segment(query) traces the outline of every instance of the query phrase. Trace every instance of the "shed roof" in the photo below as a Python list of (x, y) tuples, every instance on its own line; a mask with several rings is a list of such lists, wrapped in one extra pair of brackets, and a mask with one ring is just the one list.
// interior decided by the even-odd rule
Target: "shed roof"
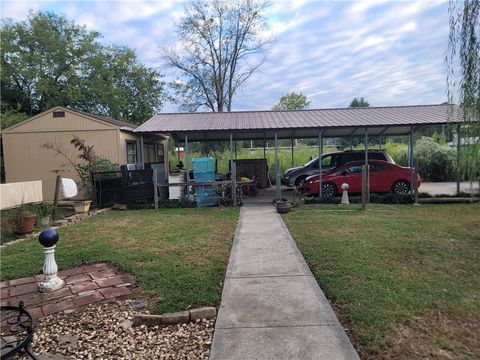
[(92, 119), (115, 126), (121, 130), (133, 132), (133, 131), (138, 125), (122, 121), (107, 117), (86, 112), (68, 107), (58, 106), (55, 107), (38, 114), (18, 123), (11, 126), (3, 130), (3, 132), (8, 132), (15, 129), (20, 127), (25, 124), (30, 122), (48, 113), (61, 110), (77, 114), (87, 118)]
[(365, 127), (370, 135), (403, 135), (409, 133), (411, 126), (442, 124), (461, 121), (458, 106), (445, 104), (438, 105), (425, 105), (355, 108), (317, 109), (282, 111), (249, 111), (227, 112), (169, 113), (157, 114), (134, 130), (143, 133), (155, 132), (168, 133), (178, 140), (182, 140), (187, 133), (189, 141), (222, 140), (227, 140), (231, 132), (235, 139), (266, 139), (273, 138), (276, 132), (279, 138), (300, 138), (317, 137), (319, 129), (323, 129), (324, 137), (341, 137), (364, 134)]
[(107, 122), (118, 127), (123, 128), (126, 130), (133, 130), (139, 125), (123, 121), (114, 119), (112, 118), (94, 114), (75, 109), (71, 108), (65, 108), (65, 109), (90, 117), (106, 122)]

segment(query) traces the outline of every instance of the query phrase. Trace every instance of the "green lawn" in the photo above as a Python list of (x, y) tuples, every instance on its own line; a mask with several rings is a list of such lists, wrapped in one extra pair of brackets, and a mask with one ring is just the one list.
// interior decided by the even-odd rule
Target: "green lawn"
[[(80, 223), (60, 230), (60, 239), (57, 246), (56, 259), (60, 269), (65, 269), (85, 263), (110, 262), (118, 265), (126, 271), (134, 275), (140, 286), (160, 299), (156, 309), (157, 313), (182, 310), (190, 306), (218, 305), (220, 300), (222, 284), (238, 216), (238, 209), (177, 209), (143, 210), (116, 212), (92, 217)], [(40, 273), (43, 265), (42, 249), (37, 240), (30, 240), (6, 247), (1, 252), (1, 280), (27, 276)]]
[(459, 205), (423, 205), (371, 206), (369, 211), (363, 212), (357, 207), (351, 207), (346, 211), (339, 210), (339, 206), (317, 205), (305, 206), (285, 215), (284, 219), (305, 258), (310, 265), (321, 287), (332, 302), (340, 318), (363, 358), (419, 358), (472, 359), (480, 357), (480, 204), (463, 204)]

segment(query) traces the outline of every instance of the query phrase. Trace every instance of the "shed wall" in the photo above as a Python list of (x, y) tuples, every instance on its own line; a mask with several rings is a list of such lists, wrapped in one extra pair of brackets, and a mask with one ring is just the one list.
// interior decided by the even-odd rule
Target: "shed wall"
[(85, 140), (87, 144), (94, 145), (96, 154), (115, 163), (123, 163), (119, 158), (118, 139), (117, 129), (110, 128), (104, 129), (84, 130), (25, 132), (7, 132), (3, 134), (4, 158), (6, 181), (11, 182), (42, 180), (44, 200), (53, 200), (54, 195), (55, 179), (57, 174), (79, 180), (72, 166), (62, 155), (55, 155), (55, 151), (43, 149), (42, 145), (46, 143), (60, 144), (70, 158), (74, 159), (78, 154), (70, 142), (74, 134)]

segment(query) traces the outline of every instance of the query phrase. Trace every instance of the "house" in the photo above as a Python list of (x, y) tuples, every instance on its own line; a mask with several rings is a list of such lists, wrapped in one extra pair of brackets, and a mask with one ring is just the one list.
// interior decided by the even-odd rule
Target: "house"
[(71, 159), (75, 159), (78, 153), (70, 142), (75, 135), (84, 140), (87, 145), (93, 145), (97, 155), (119, 165), (130, 163), (141, 163), (141, 136), (144, 142), (143, 162), (148, 163), (154, 162), (163, 163), (168, 175), (168, 138), (157, 134), (141, 135), (133, 132), (137, 125), (64, 107), (55, 107), (3, 130), (2, 134), (4, 158), (5, 178), (6, 182), (16, 182), (36, 180), (43, 180), (43, 200), (53, 200), (56, 175), (58, 174), (78, 180), (76, 173), (72, 166), (63, 156), (57, 155), (54, 151), (43, 148), (44, 144), (49, 143), (59, 146), (66, 152)]

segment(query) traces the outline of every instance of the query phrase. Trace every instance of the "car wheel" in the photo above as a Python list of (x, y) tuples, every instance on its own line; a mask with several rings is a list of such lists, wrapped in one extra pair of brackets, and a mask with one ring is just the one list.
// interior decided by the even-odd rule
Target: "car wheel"
[(392, 193), (398, 195), (406, 195), (409, 193), (410, 189), (410, 183), (405, 180), (399, 180), (395, 182), (394, 182), (392, 186)]
[(297, 188), (301, 188), (306, 179), (306, 176), (299, 176), (295, 181), (295, 185)]
[(325, 183), (323, 184), (322, 185), (322, 196), (327, 197), (325, 198), (330, 198), (334, 197), (337, 193), (337, 189), (335, 185), (331, 183)]

